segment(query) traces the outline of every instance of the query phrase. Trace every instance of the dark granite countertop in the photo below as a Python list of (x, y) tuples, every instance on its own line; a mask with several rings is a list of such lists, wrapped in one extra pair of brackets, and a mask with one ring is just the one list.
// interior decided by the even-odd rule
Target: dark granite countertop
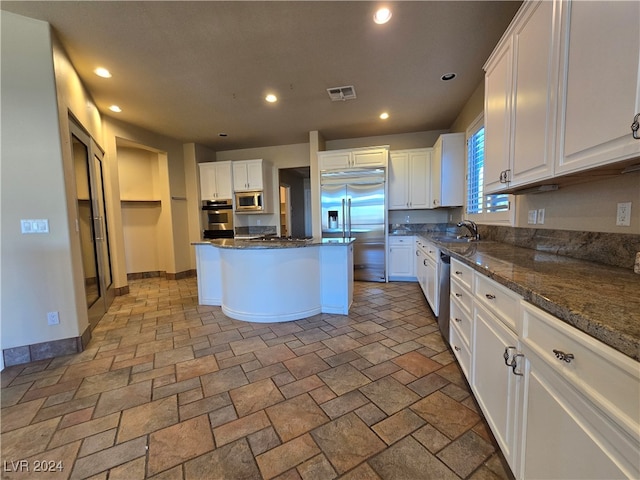
[(342, 246), (351, 244), (356, 240), (353, 238), (312, 238), (301, 240), (286, 240), (276, 239), (270, 240), (248, 239), (235, 238), (233, 239), (221, 239), (205, 240), (197, 242), (193, 242), (192, 245), (210, 245), (221, 248), (234, 249), (245, 249), (249, 250), (262, 249), (271, 249), (298, 248), (314, 246)]
[(635, 360), (640, 360), (640, 276), (627, 269), (619, 268), (492, 241), (484, 241), (465, 243), (449, 243), (440, 241), (432, 235), (407, 232), (433, 242), (459, 260), (522, 296), (525, 300)]

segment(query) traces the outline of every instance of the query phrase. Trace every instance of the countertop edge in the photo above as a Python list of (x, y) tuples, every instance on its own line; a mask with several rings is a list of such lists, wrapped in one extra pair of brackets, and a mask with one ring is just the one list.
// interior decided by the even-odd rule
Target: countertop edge
[(313, 247), (338, 247), (351, 245), (355, 242), (355, 238), (345, 239), (329, 239), (322, 238), (305, 241), (277, 241), (279, 240), (260, 242), (252, 240), (236, 239), (220, 239), (218, 240), (190, 242), (194, 246), (211, 246), (217, 248), (227, 249), (250, 250), (287, 249)]
[[(563, 305), (553, 301), (541, 294), (526, 286), (504, 277), (490, 269), (484, 268), (462, 255), (448, 248), (446, 244), (438, 241), (427, 234), (415, 233), (413, 234), (435, 244), (451, 256), (483, 275), (494, 280), (498, 283), (520, 295), (524, 300), (533, 305), (608, 346), (635, 360), (640, 362), (640, 340), (612, 327), (596, 319), (588, 317), (571, 309), (570, 305)], [(495, 259), (501, 261), (505, 260)]]

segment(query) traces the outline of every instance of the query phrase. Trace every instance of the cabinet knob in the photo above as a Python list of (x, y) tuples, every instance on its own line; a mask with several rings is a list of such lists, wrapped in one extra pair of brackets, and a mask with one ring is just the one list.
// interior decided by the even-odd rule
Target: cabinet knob
[(494, 300), (496, 297), (495, 295), (489, 294), (485, 294), (486, 298), (490, 300)]
[(454, 318), (455, 321), (459, 323), (462, 322), (462, 319), (458, 318)]
[(573, 354), (569, 353), (567, 353), (554, 349), (553, 352), (557, 359), (569, 363), (575, 358)]
[(633, 122), (631, 125), (632, 135), (634, 139), (640, 139), (640, 134), (639, 136), (638, 131), (640, 128), (640, 124), (639, 120), (640, 116), (640, 113), (639, 113), (635, 115)]
[(454, 349), (457, 351), (461, 351), (460, 347), (459, 347), (455, 345), (454, 344)]
[(458, 275), (462, 275), (462, 272), (460, 271), (455, 271), (455, 274)]
[(462, 296), (462, 294), (456, 292), (455, 295), (456, 297), (461, 298)]

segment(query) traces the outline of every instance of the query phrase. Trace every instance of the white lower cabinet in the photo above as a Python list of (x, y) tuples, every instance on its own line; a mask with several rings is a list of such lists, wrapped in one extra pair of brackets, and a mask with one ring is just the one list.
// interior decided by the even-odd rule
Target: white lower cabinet
[(390, 281), (416, 281), (416, 276), (415, 269), (416, 265), (415, 256), (415, 236), (390, 237), (389, 236), (388, 249), (388, 277)]
[(420, 285), (427, 300), (435, 316), (439, 314), (439, 273), (440, 269), (439, 264), (439, 249), (429, 242), (418, 239), (416, 242), (416, 272)]
[(476, 399), (512, 471), (517, 471), (518, 437), (518, 420), (522, 415), (521, 406), (522, 377), (513, 372), (513, 363), (518, 350), (518, 336), (504, 324), (480, 305), (476, 305), (474, 319), (474, 341), (472, 374), (470, 383), (475, 394)]
[[(486, 419), (516, 479), (595, 479), (640, 478), (640, 364), (617, 351), (525, 301), (521, 297), (480, 273), (473, 271), (469, 282), (469, 267), (452, 258), (450, 343)], [(469, 344), (470, 360), (465, 359), (463, 328), (469, 306), (473, 311), (471, 337)], [(473, 301), (463, 301), (471, 295)]]

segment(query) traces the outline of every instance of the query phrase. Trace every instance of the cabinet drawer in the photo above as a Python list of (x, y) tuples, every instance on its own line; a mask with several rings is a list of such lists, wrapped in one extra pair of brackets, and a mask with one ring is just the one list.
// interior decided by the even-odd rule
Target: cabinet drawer
[[(629, 431), (636, 440), (640, 440), (640, 367), (639, 363), (532, 305), (523, 301), (523, 343), (530, 348), (555, 370), (621, 426)], [(564, 354), (574, 356), (566, 359), (556, 357)]]
[(415, 237), (413, 236), (389, 236), (389, 245), (392, 246), (396, 245), (397, 246), (412, 246), (413, 248), (415, 241)]
[(422, 246), (424, 253), (434, 261), (439, 263), (439, 256), (440, 252), (438, 248), (436, 246), (429, 242), (423, 241)]
[(459, 331), (459, 335), (468, 347), (470, 346), (471, 332), (471, 314), (465, 310), (457, 299), (451, 298), (450, 302), (450, 324), (455, 326), (455, 328)]
[(454, 278), (462, 284), (471, 291), (473, 283), (472, 281), (473, 277), (473, 269), (470, 267), (451, 257), (451, 278)]
[(450, 345), (461, 367), (466, 378), (469, 379), (471, 360), (471, 355), (470, 351), (461, 338), (459, 333), (456, 327), (450, 324)]
[(515, 332), (519, 331), (520, 296), (510, 290), (487, 277), (477, 274), (475, 277), (475, 298), (482, 304), (495, 314), (498, 318)]
[(472, 295), (471, 291), (461, 284), (456, 281), (452, 278), (450, 281), (450, 296), (452, 300), (459, 302), (467, 313), (469, 315), (471, 314), (472, 310), (473, 295)]

